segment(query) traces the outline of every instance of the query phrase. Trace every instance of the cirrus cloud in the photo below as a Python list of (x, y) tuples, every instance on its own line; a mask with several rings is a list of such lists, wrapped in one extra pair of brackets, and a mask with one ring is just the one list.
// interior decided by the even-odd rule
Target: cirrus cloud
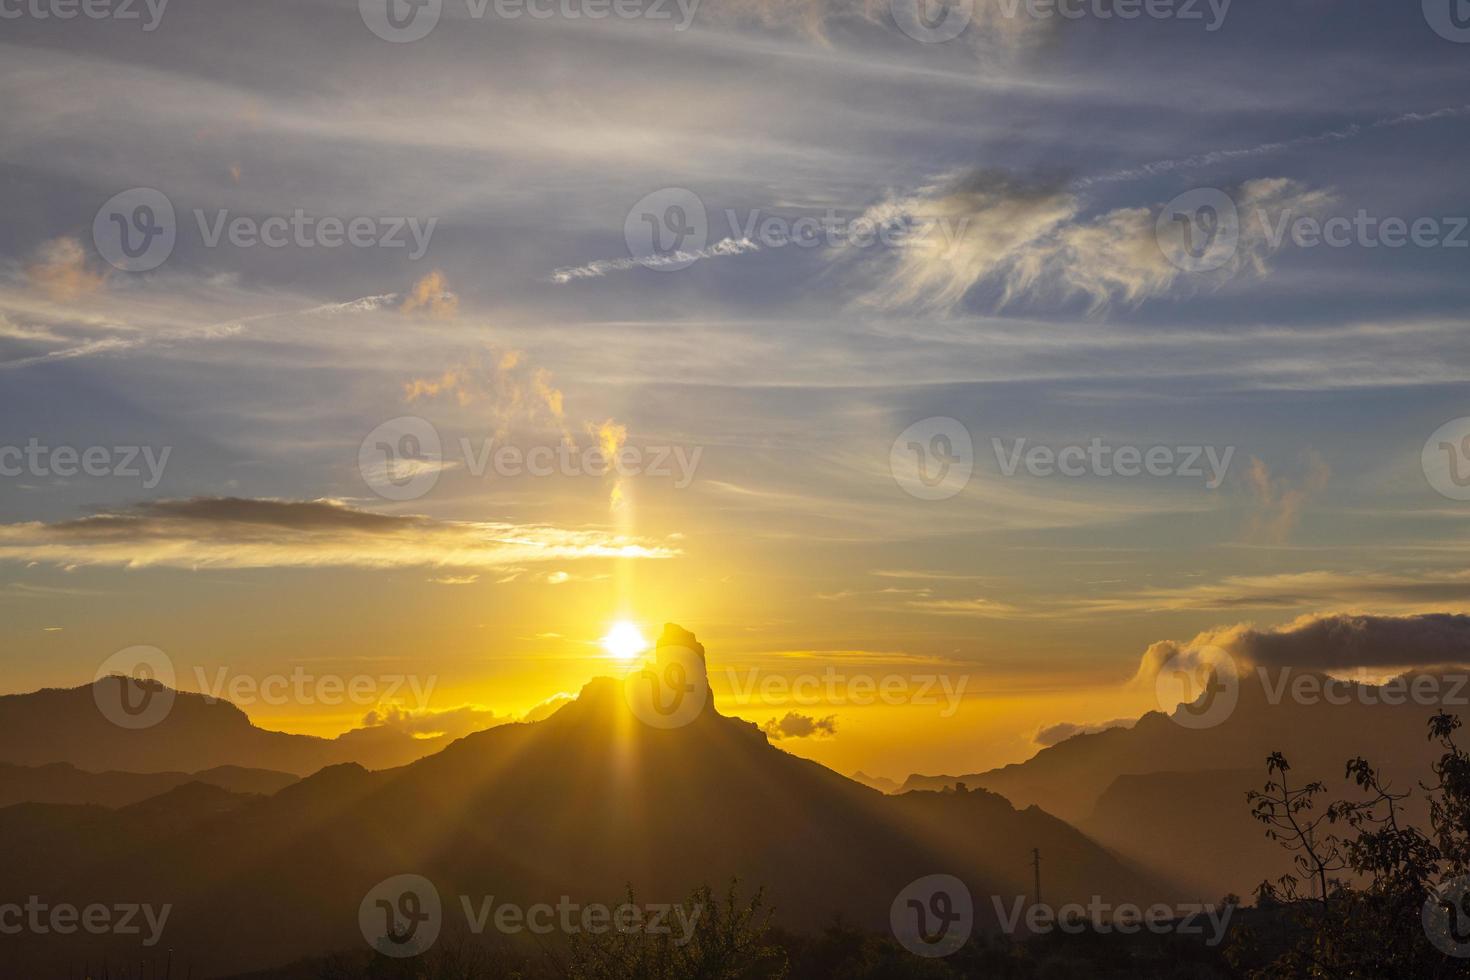
[(322, 567), (391, 568), (492, 568), (528, 562), (619, 558), (658, 559), (676, 556), (680, 551), (649, 540), (584, 528), (438, 520), (416, 515), (388, 515), (360, 509), (329, 499), (307, 501), (210, 497), (149, 502), (124, 510), (100, 512), (81, 519), (53, 523), (33, 522), (0, 525), (0, 560), (38, 562), (67, 566), (210, 568)]

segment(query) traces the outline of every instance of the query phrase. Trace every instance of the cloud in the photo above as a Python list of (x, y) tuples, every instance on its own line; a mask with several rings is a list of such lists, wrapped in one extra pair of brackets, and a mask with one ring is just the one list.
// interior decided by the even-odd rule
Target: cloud
[(1135, 682), (1151, 686), (1163, 665), (1173, 660), (1177, 666), (1198, 663), (1208, 647), (1230, 653), (1239, 667), (1296, 668), (1335, 673), (1362, 669), (1398, 671), (1470, 665), (1470, 614), (1431, 613), (1406, 616), (1336, 614), (1303, 616), (1284, 626), (1265, 630), (1244, 623), (1201, 633), (1187, 643), (1169, 640), (1151, 644), (1142, 657)]
[(30, 283), (41, 289), (52, 299), (58, 301), (74, 300), (99, 290), (106, 283), (106, 272), (93, 272), (89, 267), (86, 251), (76, 237), (64, 236), (48, 241), (39, 246), (35, 260), (24, 269)]
[(1093, 734), (1116, 728), (1131, 728), (1137, 720), (1127, 717), (1097, 723), (1079, 724), (1063, 722), (1040, 728), (1032, 739), (1035, 744), (1045, 747), (1055, 745), (1078, 734)]
[[(588, 423), (588, 430), (595, 438), (604, 458), (609, 461), (609, 473), (617, 472), (611, 465), (626, 442), (628, 433), (627, 426), (609, 418), (598, 424)], [(622, 478), (615, 475), (610, 493), (609, 504), (611, 510), (616, 513), (627, 506), (626, 492)]]
[(478, 582), (480, 576), (477, 574), (468, 574), (470, 575), (436, 577), (428, 580), (432, 583), (441, 585), (452, 586), (470, 585)]
[(529, 562), (608, 558), (669, 558), (679, 551), (647, 540), (594, 530), (482, 522), (440, 521), (421, 516), (378, 514), (330, 500), (305, 501), (201, 497), (145, 503), (122, 511), (105, 511), (82, 519), (53, 523), (32, 522), (0, 525), (0, 560), (42, 562), (63, 566), (80, 565), (189, 568), (342, 567), (371, 568), (492, 568)]
[(910, 194), (887, 199), (865, 212), (869, 221), (906, 230), (890, 249), (844, 249), (839, 260), (861, 265), (865, 273), (877, 272), (879, 283), (862, 297), (865, 304), (891, 309), (907, 308), (934, 313), (956, 311), (976, 287), (989, 284), (997, 293), (997, 308), (1025, 299), (1059, 301), (1082, 296), (1094, 313), (1116, 304), (1135, 305), (1180, 286), (1199, 288), (1242, 275), (1265, 276), (1268, 258), (1278, 245), (1271, 231), (1282, 215), (1301, 216), (1318, 214), (1332, 198), (1290, 180), (1276, 178), (1247, 181), (1231, 194), (1240, 215), (1239, 245), (1222, 268), (1213, 273), (1191, 273), (1167, 260), (1154, 232), (1161, 205), (1123, 207), (1088, 217), (1084, 200), (1059, 181), (1026, 180), (1000, 170), (977, 170), (946, 175)]
[(1251, 516), (1247, 529), (1247, 537), (1279, 543), (1285, 540), (1298, 523), (1303, 508), (1311, 497), (1325, 488), (1331, 476), (1330, 467), (1317, 452), (1308, 452), (1306, 472), (1296, 477), (1273, 476), (1265, 463), (1254, 456), (1245, 477), (1255, 502), (1256, 512)]
[[(840, 25), (864, 24), (885, 29), (909, 44), (914, 42), (900, 32), (895, 20), (895, 4), (889, 0), (725, 0), (708, 8), (709, 15), (738, 23), (752, 23), (768, 29), (797, 33), (826, 46), (831, 44), (834, 31)], [(956, 39), (956, 43), (967, 43), (979, 53), (996, 54), (1029, 49), (1051, 35), (1061, 24), (1063, 18), (1041, 18), (1030, 15), (1025, 7), (998, 0), (975, 0), (970, 6), (954, 5), (956, 10), (966, 12), (970, 19)], [(920, 2), (919, 14), (931, 13)]]
[(445, 278), (440, 271), (434, 270), (424, 276), (415, 283), (410, 293), (402, 302), (399, 308), (400, 312), (406, 314), (422, 312), (434, 317), (444, 319), (451, 319), (458, 313), (458, 296), (448, 290)]
[(830, 737), (835, 735), (837, 726), (836, 715), (819, 718), (792, 711), (781, 718), (768, 721), (761, 729), (773, 740), (781, 740), (787, 738)]
[(924, 612), (937, 615), (964, 616), (982, 618), (999, 617), (1003, 618), (1012, 616), (1020, 612), (1017, 606), (980, 597), (964, 599), (914, 599), (904, 603), (907, 607)]
[(600, 278), (613, 271), (627, 271), (638, 268), (657, 268), (663, 266), (680, 265), (706, 259), (740, 255), (760, 250), (760, 246), (747, 238), (736, 239), (728, 237), (711, 246), (690, 250), (679, 250), (669, 253), (636, 257), (596, 260), (580, 266), (557, 268), (550, 276), (551, 281), (558, 284), (566, 284), (579, 279)]
[(550, 717), (567, 704), (577, 700), (577, 695), (569, 693), (559, 693), (533, 707), (525, 713), (521, 720), (525, 722), (534, 722), (543, 720)]
[(1181, 587), (1148, 589), (1106, 598), (1068, 600), (1067, 607), (1050, 610), (1049, 615), (1061, 615), (1069, 610), (1084, 614), (1128, 614), (1208, 610), (1277, 609), (1334, 607), (1330, 611), (1354, 612), (1367, 607), (1389, 607), (1400, 613), (1438, 612), (1457, 606), (1470, 606), (1470, 573), (1462, 570), (1397, 574), (1316, 570), (1268, 575), (1234, 575), (1216, 581)]
[(1470, 105), (1444, 108), (1426, 113), (1411, 112), (1383, 118), (1367, 124), (1353, 124), (1341, 129), (1301, 136), (1287, 140), (1267, 142), (1248, 147), (1216, 150), (1181, 158), (1161, 159), (1137, 166), (1079, 179), (1074, 186), (1083, 187), (1095, 184), (1144, 179), (1183, 170), (1196, 169), (1261, 156), (1272, 155), (1314, 145), (1341, 142), (1378, 129), (1411, 125), (1457, 117), (1470, 113)]
[(497, 438), (503, 438), (516, 423), (553, 426), (561, 430), (565, 440), (570, 438), (566, 421), (564, 393), (553, 383), (551, 373), (544, 368), (531, 365), (522, 351), (490, 347), (485, 354), (478, 355), (435, 376), (415, 378), (404, 384), (404, 400), (409, 403), (427, 400), (448, 399), (465, 408), (483, 406), (489, 409), (491, 427)]
[(362, 720), (362, 727), (392, 729), (410, 735), (423, 738), (446, 735), (455, 738), (511, 722), (513, 718), (498, 715), (491, 710), (467, 705), (445, 710), (407, 710), (395, 705), (370, 710)]

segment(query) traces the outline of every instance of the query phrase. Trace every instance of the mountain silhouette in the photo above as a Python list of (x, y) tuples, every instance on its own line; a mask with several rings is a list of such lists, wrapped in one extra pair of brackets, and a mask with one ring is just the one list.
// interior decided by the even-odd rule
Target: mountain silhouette
[[(665, 729), (646, 723), (633, 708), (621, 681), (600, 677), (548, 719), (479, 731), (406, 766), (376, 771), (354, 764), (332, 765), (263, 799), (194, 783), (124, 809), (30, 805), (0, 810), (0, 863), (20, 848), (51, 855), (75, 847), (59, 865), (24, 859), (12, 884), (19, 891), (73, 901), (172, 902), (167, 943), (198, 976), (229, 976), (336, 950), (363, 949), (356, 912), (368, 890), (390, 876), (412, 872), (432, 881), (443, 900), (446, 921), (463, 920), (458, 895), (522, 904), (570, 899), (617, 904), (630, 886), (640, 902), (680, 902), (698, 885), (740, 878), (748, 888), (764, 887), (779, 924), (809, 931), (843, 920), (886, 932), (893, 899), (913, 879), (943, 872), (963, 879), (974, 896), (978, 929), (995, 927), (994, 895), (1007, 904), (1031, 893), (1031, 849), (1045, 854), (1048, 901), (1161, 901), (1176, 894), (1168, 883), (1121, 860), (1040, 808), (1017, 809), (996, 793), (960, 788), (887, 796), (773, 746), (756, 725), (720, 714), (709, 699), (687, 723)], [(137, 947), (115, 937), (70, 937), (68, 957), (137, 954)], [(22, 937), (15, 963), (49, 963), (59, 937)]]
[[(1284, 870), (1282, 855), (1251, 816), (1245, 793), (1266, 780), (1265, 760), (1271, 752), (1283, 752), (1299, 781), (1322, 780), (1333, 797), (1358, 795), (1344, 774), (1346, 760), (1361, 756), (1373, 762), (1398, 790), (1412, 789), (1428, 772), (1436, 748), (1426, 741), (1427, 719), (1439, 709), (1364, 683), (1334, 687), (1335, 704), (1316, 696), (1305, 702), (1277, 693), (1278, 677), (1268, 684), (1255, 672), (1241, 674), (1238, 701), (1230, 715), (1213, 727), (1189, 728), (1161, 712), (1148, 712), (1132, 727), (1076, 735), (1039, 752), (1029, 761), (975, 774), (956, 776), (909, 776), (901, 791), (929, 790), (959, 781), (999, 793), (1019, 806), (1036, 805), (1069, 821), (1115, 852), (1212, 898), (1228, 892), (1247, 895), (1266, 877), (1277, 878)], [(1291, 675), (1312, 685), (1328, 681), (1325, 675), (1301, 671)], [(1447, 677), (1438, 689), (1451, 697), (1459, 681)], [(1423, 817), (1411, 800), (1407, 812), (1412, 820)]]
[[(158, 682), (113, 675), (73, 689), (45, 689), (31, 693), (0, 696), (0, 762), (31, 767), (62, 763), (93, 772), (116, 770), (128, 772), (195, 772), (223, 767), (262, 769), (303, 776), (335, 763), (354, 762), (375, 769), (402, 765), (442, 748), (451, 740), (446, 737), (419, 738), (388, 727), (358, 728), (332, 739), (269, 731), (255, 726), (241, 709), (227, 701), (195, 693), (171, 691)], [(169, 694), (174, 698), (168, 712), (155, 724), (138, 729), (121, 728), (99, 709), (99, 703), (120, 703)]]
[(23, 803), (88, 804), (116, 808), (143, 801), (190, 782), (204, 783), (238, 794), (271, 794), (298, 780), (295, 775), (264, 770), (225, 766), (193, 773), (163, 772), (140, 773), (111, 771), (96, 773), (82, 770), (68, 763), (53, 763), (34, 767), (0, 764), (0, 807)]

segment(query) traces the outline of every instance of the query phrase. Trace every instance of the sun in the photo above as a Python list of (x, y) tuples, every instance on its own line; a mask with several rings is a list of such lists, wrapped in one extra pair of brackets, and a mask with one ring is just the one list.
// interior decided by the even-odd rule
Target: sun
[(632, 660), (649, 647), (649, 644), (636, 624), (630, 621), (621, 620), (614, 623), (600, 642), (609, 655), (618, 660)]

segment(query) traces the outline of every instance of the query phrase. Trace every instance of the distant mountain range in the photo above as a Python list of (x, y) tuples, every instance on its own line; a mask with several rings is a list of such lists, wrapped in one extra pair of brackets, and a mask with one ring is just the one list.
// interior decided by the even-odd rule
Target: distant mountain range
[[(1412, 789), (1429, 777), (1429, 765), (1439, 755), (1427, 740), (1427, 721), (1438, 709), (1367, 684), (1335, 687), (1336, 704), (1319, 697), (1302, 704), (1288, 695), (1280, 698), (1253, 672), (1241, 676), (1238, 701), (1230, 716), (1214, 727), (1188, 728), (1161, 712), (1148, 712), (1133, 727), (1072, 736), (1025, 762), (971, 775), (909, 776), (900, 791), (930, 790), (957, 782), (999, 793), (1018, 806), (1037, 805), (1082, 829), (1106, 847), (1213, 900), (1228, 891), (1248, 896), (1264, 878), (1276, 878), (1288, 868), (1279, 848), (1264, 837), (1263, 827), (1251, 818), (1246, 792), (1265, 785), (1267, 755), (1278, 750), (1286, 755), (1299, 782), (1322, 780), (1334, 796), (1356, 797), (1356, 788), (1344, 778), (1346, 761), (1360, 755), (1381, 769), (1398, 791)], [(1299, 672), (1309, 690), (1326, 676)], [(1459, 682), (1451, 678), (1437, 688), (1448, 695)]]
[(0, 807), (24, 803), (76, 804), (118, 808), (152, 798), (190, 782), (198, 782), (238, 794), (272, 794), (299, 779), (294, 775), (264, 770), (225, 766), (193, 773), (162, 772), (154, 773), (110, 772), (89, 773), (66, 762), (33, 767), (0, 764)]
[[(618, 681), (602, 677), (544, 720), (503, 725), (444, 744), (400, 739), (395, 731), (326, 740), (262, 731), (234, 706), (180, 693), (166, 721), (145, 731), (124, 731), (101, 718), (92, 687), (0, 697), (0, 804), (0, 847), (8, 893), (75, 903), (169, 903), (166, 943), (180, 966), (198, 976), (231, 976), (337, 950), (363, 949), (357, 908), (373, 885), (407, 872), (431, 879), (451, 910), (461, 895), (527, 904), (559, 900), (618, 902), (630, 886), (640, 902), (678, 902), (700, 884), (764, 887), (779, 924), (805, 931), (843, 920), (882, 931), (899, 890), (922, 875), (955, 874), (974, 894), (977, 929), (996, 928), (994, 895), (1005, 903), (1033, 893), (1031, 851), (1040, 850), (1047, 902), (1210, 902), (1282, 873), (1287, 860), (1251, 818), (1244, 793), (1264, 782), (1267, 753), (1285, 751), (1301, 779), (1321, 779), (1341, 792), (1344, 761), (1364, 754), (1405, 789), (1426, 775), (1434, 753), (1424, 734), (1431, 706), (1381, 703), (1378, 689), (1364, 688), (1346, 704), (1275, 702), (1248, 677), (1232, 715), (1216, 727), (1192, 730), (1155, 711), (1130, 728), (1073, 736), (1022, 764), (967, 776), (912, 776), (901, 786), (858, 774), (891, 796), (775, 747), (756, 725), (719, 714), (710, 700), (686, 725), (664, 729), (643, 723)], [(7, 936), (8, 966), (32, 977), (65, 964), (138, 956), (136, 936)]]
[(34, 767), (63, 762), (94, 773), (115, 770), (129, 772), (195, 772), (223, 767), (257, 768), (303, 776), (330, 765), (352, 762), (373, 769), (399, 766), (444, 748), (452, 739), (442, 736), (421, 739), (389, 727), (359, 728), (332, 739), (269, 731), (255, 726), (242, 710), (227, 701), (187, 692), (173, 692), (174, 700), (165, 718), (150, 727), (134, 729), (120, 728), (99, 711), (97, 698), (121, 698), (122, 685), (157, 696), (166, 690), (160, 683), (113, 676), (74, 689), (47, 689), (28, 694), (0, 696), (0, 763)]
[[(357, 909), (372, 886), (393, 875), (412, 872), (433, 880), (448, 909), (457, 913), (459, 894), (527, 904), (560, 898), (618, 903), (629, 886), (640, 902), (677, 902), (705, 882), (718, 888), (738, 876), (748, 888), (763, 887), (781, 925), (818, 930), (836, 919), (886, 931), (894, 898), (922, 875), (951, 874), (964, 880), (975, 897), (977, 928), (995, 928), (994, 895), (1008, 904), (1032, 893), (1031, 849), (1043, 852), (1048, 901), (1151, 902), (1181, 897), (1170, 884), (1119, 859), (1059, 819), (1034, 807), (1019, 810), (995, 793), (954, 789), (887, 796), (773, 746), (755, 725), (718, 714), (711, 702), (688, 725), (664, 730), (643, 724), (629, 706), (620, 682), (604, 678), (589, 683), (578, 698), (544, 721), (505, 725), (462, 738), (437, 753), (400, 767), (373, 772), (357, 764), (333, 765), (264, 797), (193, 782), (123, 808), (32, 803), (0, 809), (0, 858), (10, 892), (75, 903), (171, 903), (165, 938), (177, 965), (199, 976), (230, 976), (336, 950), (363, 949)], [(136, 936), (23, 936), (7, 944), (8, 964), (33, 970), (103, 957), (138, 956)], [(181, 724), (202, 726), (201, 738), (221, 729), (220, 715), (212, 709), (182, 712)], [(240, 744), (263, 745), (277, 765), (286, 756), (278, 745), (227, 719)], [(7, 723), (27, 714), (11, 703)]]

